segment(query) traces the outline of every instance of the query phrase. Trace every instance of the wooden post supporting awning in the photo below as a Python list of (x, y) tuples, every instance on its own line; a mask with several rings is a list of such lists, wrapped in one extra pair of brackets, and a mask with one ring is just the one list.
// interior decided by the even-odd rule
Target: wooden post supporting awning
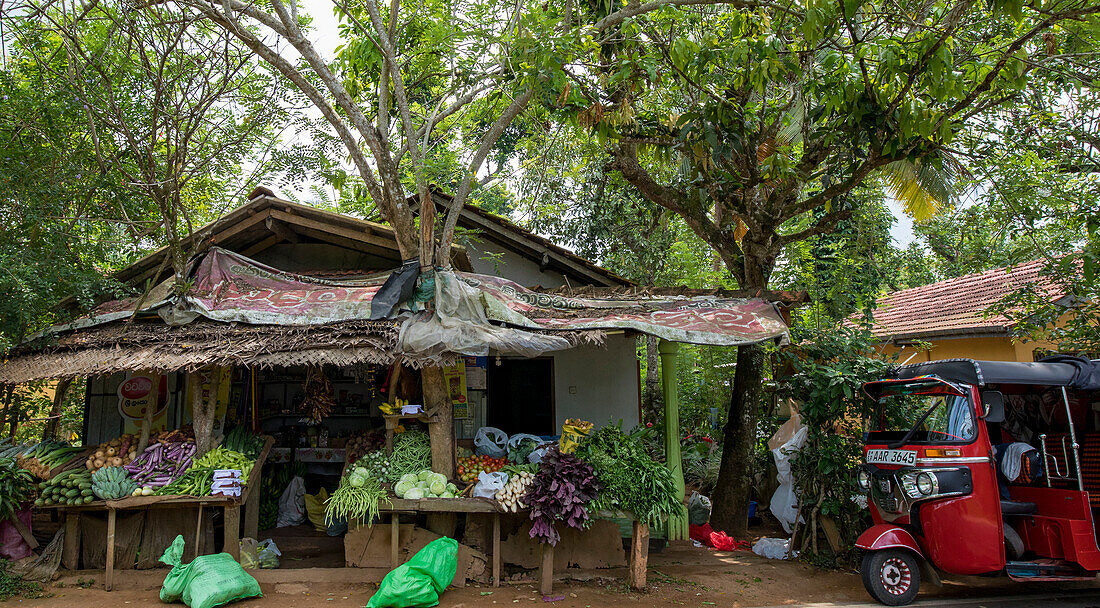
[[(678, 352), (680, 347), (678, 343), (662, 339), (658, 346), (661, 363), (661, 377), (665, 425), (665, 444), (666, 464), (672, 473), (678, 496), (683, 499), (685, 492), (685, 487), (680, 446), (679, 413), (677, 382)], [(686, 506), (681, 502), (679, 514), (671, 515), (668, 520), (667, 540), (671, 541), (676, 540), (685, 540), (689, 539), (688, 519)]]

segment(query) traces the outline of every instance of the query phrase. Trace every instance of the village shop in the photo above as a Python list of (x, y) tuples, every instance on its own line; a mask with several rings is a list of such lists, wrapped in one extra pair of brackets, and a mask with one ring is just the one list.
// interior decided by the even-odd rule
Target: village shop
[[(148, 568), (177, 534), (184, 534), (191, 555), (223, 550), (238, 556), (241, 538), (277, 538), (288, 566), (300, 545), (310, 563), (368, 568), (374, 580), (441, 533), (462, 541), (456, 582), (500, 580), (509, 567), (542, 568), (547, 585), (554, 565), (622, 566), (627, 560), (622, 536), (631, 536), (633, 583), (643, 582), (649, 523), (661, 524), (660, 534), (674, 540), (687, 537), (682, 503), (662, 518), (607, 511), (583, 536), (560, 524), (556, 551), (530, 537), (531, 520), (513, 487), (482, 498), (471, 497), (476, 471), (506, 469), (515, 485), (542, 470), (529, 455), (559, 444), (558, 436), (613, 424), (628, 430), (640, 421), (640, 390), (635, 337), (644, 333), (661, 337), (669, 469), (682, 497), (674, 381), (676, 343), (735, 344), (785, 339), (786, 329), (780, 307), (794, 298), (746, 298), (728, 293), (670, 295), (638, 291), (604, 270), (482, 211), (466, 213), (467, 223), (488, 237), (454, 251), (456, 272), (435, 272), (433, 289), (398, 289), (416, 265), (401, 266), (386, 227), (281, 201), (262, 190), (245, 206), (192, 236), (213, 244), (192, 260), (189, 292), (173, 293), (156, 253), (119, 274), (126, 281), (156, 285), (143, 297), (103, 304), (93, 314), (22, 345), (0, 369), (0, 382), (11, 384), (46, 378), (88, 377), (83, 451), (41, 473), (45, 478), (124, 463), (140, 494), (105, 500), (78, 487), (48, 491), (75, 500), (38, 506), (58, 513), (65, 521), (63, 561), (66, 568)], [(368, 470), (382, 493), (370, 509), (329, 514), (325, 532), (277, 530), (280, 500), (298, 476), (310, 497), (335, 493), (359, 480), (358, 469)], [(200, 474), (180, 444), (220, 442), (248, 460), (238, 496), (211, 495), (210, 479), (184, 484)], [(426, 366), (444, 366), (449, 400), (446, 406), (424, 411), (418, 371)], [(409, 452), (421, 460), (399, 477), (384, 469)], [(487, 426), (519, 439), (511, 446), (486, 442)], [(475, 272), (473, 260), (493, 260), (493, 273)], [(152, 449), (173, 454), (152, 466)], [(500, 460), (472, 459), (474, 451), (503, 456)]]

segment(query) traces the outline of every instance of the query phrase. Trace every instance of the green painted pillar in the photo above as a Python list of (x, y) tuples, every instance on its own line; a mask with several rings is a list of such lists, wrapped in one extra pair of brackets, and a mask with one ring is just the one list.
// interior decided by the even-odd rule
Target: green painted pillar
[[(677, 373), (679, 344), (662, 339), (659, 343), (658, 350), (661, 362), (661, 373), (662, 393), (664, 406), (666, 463), (672, 474), (678, 494), (682, 498), (685, 492), (685, 485), (679, 439), (680, 434), (679, 421), (679, 410), (677, 384)], [(688, 520), (686, 505), (681, 504), (681, 513), (668, 518), (667, 540), (685, 540), (689, 539)]]

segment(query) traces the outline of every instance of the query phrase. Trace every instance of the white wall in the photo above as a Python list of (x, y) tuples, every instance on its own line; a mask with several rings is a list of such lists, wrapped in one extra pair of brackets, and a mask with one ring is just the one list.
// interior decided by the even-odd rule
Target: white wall
[(578, 418), (590, 421), (599, 426), (622, 420), (623, 429), (627, 431), (639, 423), (640, 386), (638, 361), (636, 351), (636, 338), (619, 334), (608, 336), (603, 347), (583, 346), (553, 354), (554, 368), (556, 425), (559, 429), (566, 418)]
[(526, 287), (542, 286), (548, 288), (562, 287), (566, 284), (562, 273), (551, 270), (541, 271), (537, 262), (499, 245), (485, 240), (465, 244), (474, 273), (503, 277)]

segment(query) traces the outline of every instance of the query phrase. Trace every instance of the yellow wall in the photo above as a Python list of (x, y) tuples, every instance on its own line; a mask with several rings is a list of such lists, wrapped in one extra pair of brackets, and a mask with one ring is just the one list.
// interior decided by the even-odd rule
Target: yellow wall
[(988, 360), (1030, 362), (1034, 360), (1032, 352), (1036, 349), (1047, 349), (1056, 350), (1050, 342), (1021, 342), (1009, 337), (963, 337), (961, 338), (943, 338), (926, 341), (932, 345), (931, 350), (919, 351), (913, 346), (900, 347), (890, 344), (883, 344), (882, 349), (886, 354), (900, 353), (899, 363), (912, 363), (955, 358), (967, 358), (979, 360)]

